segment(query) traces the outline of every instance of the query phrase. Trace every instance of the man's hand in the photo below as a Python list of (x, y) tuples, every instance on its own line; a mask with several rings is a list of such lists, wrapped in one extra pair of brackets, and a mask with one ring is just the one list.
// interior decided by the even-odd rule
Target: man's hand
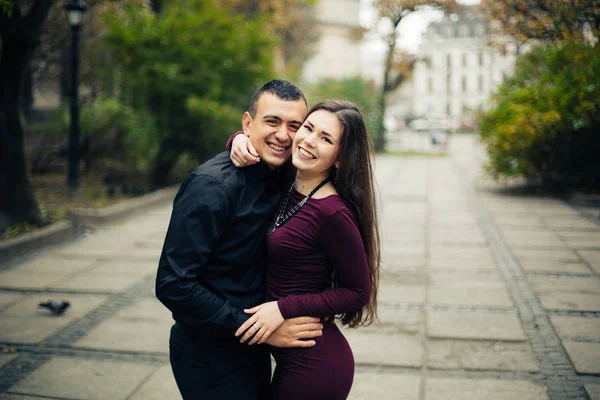
[(233, 140), (231, 145), (230, 158), (234, 165), (239, 168), (251, 165), (258, 163), (260, 159), (259, 155), (251, 143), (249, 138), (243, 134), (238, 134)]
[(323, 325), (319, 322), (319, 318), (311, 317), (298, 317), (285, 320), (284, 322), (280, 327), (273, 332), (265, 342), (271, 346), (283, 348), (296, 347), (303, 348), (315, 346), (316, 342), (315, 340), (304, 340), (320, 337), (322, 334)]

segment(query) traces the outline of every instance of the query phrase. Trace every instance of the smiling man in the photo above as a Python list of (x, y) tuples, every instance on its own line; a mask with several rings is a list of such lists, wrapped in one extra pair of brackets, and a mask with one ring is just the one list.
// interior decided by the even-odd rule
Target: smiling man
[[(159, 263), (156, 284), (156, 296), (173, 314), (175, 323), (171, 330), (170, 345), (170, 361), (177, 384), (184, 399), (239, 399), (257, 400), (267, 398), (270, 378), (270, 357), (268, 348), (262, 345), (252, 346), (241, 344), (233, 334), (249, 317), (243, 310), (262, 303), (265, 295), (264, 244), (265, 231), (281, 197), (281, 167), (290, 156), (292, 139), (307, 114), (306, 98), (297, 87), (287, 81), (273, 80), (257, 89), (242, 119), (242, 127), (263, 162), (239, 170), (232, 164), (228, 150), (198, 167), (186, 178), (175, 197), (172, 214)], [(265, 343), (278, 347), (309, 347), (315, 344), (314, 340), (305, 340), (320, 336), (322, 327), (317, 318), (303, 317), (286, 321)]]

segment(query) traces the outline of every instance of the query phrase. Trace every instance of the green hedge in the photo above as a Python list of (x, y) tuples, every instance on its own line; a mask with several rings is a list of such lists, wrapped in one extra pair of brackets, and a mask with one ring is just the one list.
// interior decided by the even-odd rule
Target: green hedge
[(501, 85), (492, 102), (493, 106), (482, 114), (480, 121), (481, 134), (489, 156), (488, 170), (496, 177), (505, 176), (521, 176), (540, 180), (545, 183), (565, 187), (598, 189), (600, 185), (600, 45), (593, 46), (583, 43), (541, 44), (518, 58), (514, 76)]

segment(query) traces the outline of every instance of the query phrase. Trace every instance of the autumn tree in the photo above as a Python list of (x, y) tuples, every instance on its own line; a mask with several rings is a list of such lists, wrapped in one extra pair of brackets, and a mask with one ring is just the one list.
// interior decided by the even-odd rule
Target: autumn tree
[(259, 16), (266, 16), (265, 33), (277, 39), (277, 51), (279, 55), (280, 66), (283, 74), (288, 75), (293, 78), (297, 78), (305, 59), (309, 56), (313, 44), (317, 41), (319, 34), (317, 27), (314, 6), (317, 0), (219, 0), (220, 3), (229, 7), (239, 14), (253, 18)]
[(581, 41), (587, 38), (596, 37), (600, 34), (600, 3), (596, 0), (558, 0), (554, 1), (540, 0), (481, 0), (481, 7), (486, 13), (496, 28), (497, 33), (512, 36), (520, 42), (524, 43), (531, 39), (542, 41)]
[[(412, 72), (416, 59), (397, 47), (398, 35), (398, 29), (401, 23), (407, 16), (416, 11), (427, 9), (456, 10), (458, 7), (454, 0), (376, 0), (375, 6), (381, 21), (385, 21), (388, 26), (384, 35), (383, 39), (386, 45), (386, 52), (384, 61), (383, 80), (378, 102), (381, 111), (381, 115), (385, 115), (386, 101), (389, 94), (396, 89), (404, 82), (411, 77)], [(385, 148), (385, 130), (383, 124), (382, 119), (375, 133), (375, 151), (383, 151)]]

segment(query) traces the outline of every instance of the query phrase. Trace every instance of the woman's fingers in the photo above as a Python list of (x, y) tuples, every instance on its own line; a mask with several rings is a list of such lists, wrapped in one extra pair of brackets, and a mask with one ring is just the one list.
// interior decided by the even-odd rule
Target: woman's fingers
[(256, 316), (252, 316), (239, 327), (235, 334), (236, 337), (240, 335), (244, 332), (248, 330), (256, 321), (257, 317)]
[(262, 306), (263, 305), (258, 305), (260, 306), (256, 306), (249, 309), (244, 309), (244, 312), (248, 314), (253, 314), (260, 310)]

